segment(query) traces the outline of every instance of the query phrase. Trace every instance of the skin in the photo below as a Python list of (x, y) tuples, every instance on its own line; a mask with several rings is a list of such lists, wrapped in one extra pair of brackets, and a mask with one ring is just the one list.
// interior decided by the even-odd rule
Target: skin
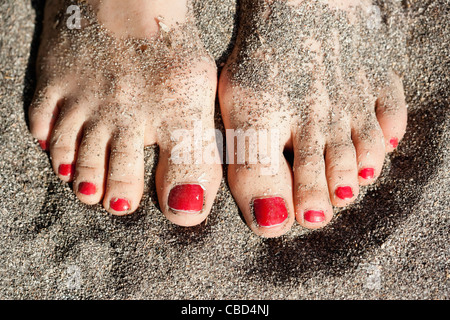
[[(345, 66), (340, 65), (340, 39), (349, 34), (340, 35), (336, 29), (331, 34), (327, 28), (326, 35), (332, 49), (326, 54), (326, 42), (306, 36), (296, 42), (288, 36), (304, 32), (293, 28), (293, 19), (284, 19), (279, 27), (284, 29), (272, 44), (268, 31), (276, 22), (277, 13), (297, 15), (303, 3), (307, 5), (315, 1), (266, 1), (245, 1), (243, 7), (244, 17), (241, 22), (236, 46), (221, 74), (219, 85), (219, 97), (224, 124), (227, 129), (256, 128), (270, 131), (275, 128), (279, 130), (279, 170), (274, 174), (261, 173), (267, 165), (262, 163), (244, 164), (229, 164), (228, 179), (231, 191), (239, 206), (248, 225), (256, 234), (266, 237), (277, 237), (287, 232), (296, 221), (305, 228), (315, 229), (323, 227), (331, 221), (334, 207), (343, 207), (349, 205), (358, 197), (359, 186), (373, 184), (381, 172), (385, 155), (397, 147), (392, 141), (400, 141), (405, 132), (407, 119), (406, 106), (401, 79), (391, 70), (385, 76), (385, 84), (377, 88), (371, 84), (369, 75), (351, 59), (350, 67), (359, 68), (355, 82), (345, 74)], [(283, 222), (272, 226), (261, 226), (255, 221), (252, 203), (254, 198), (283, 197), (289, 217)], [(369, 1), (326, 1), (325, 13), (332, 17), (335, 12), (346, 15), (351, 25), (359, 20), (356, 9), (369, 5)], [(286, 94), (295, 78), (310, 79), (309, 88), (298, 94), (302, 100), (294, 100)], [(284, 58), (292, 50), (308, 52), (310, 59), (306, 61)], [(312, 210), (324, 212), (324, 218), (320, 221), (307, 221), (305, 213)], [(351, 187), (351, 195), (344, 199), (337, 196), (339, 187)], [(338, 90), (327, 78), (328, 67), (338, 80)], [(292, 168), (283, 155), (283, 150), (290, 150), (294, 157)], [(281, 51), (285, 40), (288, 51)], [(249, 41), (253, 35), (260, 41)], [(373, 175), (367, 174), (367, 168), (373, 171)], [(315, 26), (306, 26), (314, 31)], [(297, 93), (294, 87), (291, 92)]]
[[(73, 190), (81, 201), (89, 205), (101, 202), (106, 210), (115, 215), (130, 214), (138, 208), (144, 188), (144, 147), (157, 144), (161, 150), (155, 178), (160, 208), (170, 221), (183, 226), (190, 226), (198, 224), (205, 220), (210, 211), (222, 177), (221, 164), (198, 165), (194, 163), (180, 164), (172, 161), (171, 151), (177, 143), (171, 135), (178, 130), (191, 130), (195, 120), (205, 128), (214, 128), (214, 108), (217, 79), (216, 64), (205, 51), (196, 32), (189, 19), (186, 1), (95, 1), (88, 1), (91, 11), (83, 10), (82, 29), (70, 31), (63, 24), (57, 25), (58, 12), (67, 8), (62, 1), (47, 2), (43, 34), (38, 61), (38, 82), (34, 100), (29, 110), (31, 134), (40, 141), (46, 141), (55, 173), (64, 181), (73, 183)], [(174, 186), (186, 183), (197, 183), (204, 189), (204, 203), (202, 211), (190, 213), (174, 211), (168, 205), (169, 192)], [(61, 165), (71, 165), (75, 168), (71, 174), (60, 170)], [(96, 186), (87, 191), (86, 183)]]
[[(262, 237), (277, 237), (287, 232), (296, 221), (304, 227), (314, 229), (323, 227), (331, 221), (334, 207), (348, 206), (358, 197), (359, 186), (373, 184), (381, 172), (386, 153), (392, 152), (405, 133), (407, 118), (406, 105), (401, 79), (394, 70), (387, 68), (380, 82), (355, 59), (341, 66), (341, 57), (355, 53), (356, 40), (348, 49), (342, 39), (352, 39), (351, 29), (328, 31), (325, 40), (317, 39), (314, 32), (318, 24), (305, 27), (311, 34), (300, 39), (291, 36), (300, 34), (288, 19), (279, 24), (272, 12), (292, 12), (314, 1), (244, 0), (243, 15), (235, 48), (223, 70), (218, 84), (215, 63), (204, 50), (188, 9), (187, 0), (159, 1), (89, 1), (83, 17), (81, 29), (68, 31), (60, 17), (68, 6), (63, 0), (56, 0), (47, 2), (42, 40), (38, 61), (38, 81), (35, 97), (29, 111), (31, 133), (50, 154), (55, 173), (65, 182), (72, 182), (75, 194), (86, 204), (102, 203), (107, 212), (117, 215), (130, 214), (138, 208), (144, 185), (144, 147), (157, 144), (160, 151), (155, 180), (160, 209), (169, 220), (181, 226), (193, 226), (205, 220), (210, 211), (222, 177), (220, 161), (178, 163), (173, 155), (179, 144), (174, 132), (186, 137), (199, 125), (205, 130), (214, 130), (214, 106), (217, 88), (224, 125), (227, 130), (260, 130), (269, 132), (267, 150), (272, 150), (270, 163), (263, 161), (267, 155), (257, 148), (256, 161), (246, 154), (244, 163), (229, 163), (228, 180), (231, 191), (250, 229)], [(168, 205), (173, 187), (196, 183), (202, 187), (204, 200), (202, 210), (194, 212), (175, 210)], [(357, 10), (371, 5), (370, 1), (324, 0), (324, 14), (331, 17), (343, 14), (350, 27), (362, 22)], [(261, 226), (255, 216), (254, 200), (276, 197), (287, 212), (286, 219), (271, 226)], [(187, 142), (187, 159), (195, 159), (199, 150), (194, 139)], [(324, 212), (324, 218), (314, 222), (304, 218), (307, 211)], [(351, 196), (342, 200), (336, 192), (339, 187), (351, 187)], [(266, 32), (275, 24), (281, 29), (272, 42)], [(202, 152), (216, 143), (214, 137), (200, 145)], [(238, 146), (227, 142), (229, 155), (237, 154)], [(283, 155), (289, 149), (294, 155), (292, 166)], [(274, 161), (278, 164), (275, 172), (267, 173)], [(364, 177), (360, 174), (369, 167), (374, 172)], [(289, 55), (294, 49), (304, 54)], [(96, 187), (86, 189), (86, 182)]]

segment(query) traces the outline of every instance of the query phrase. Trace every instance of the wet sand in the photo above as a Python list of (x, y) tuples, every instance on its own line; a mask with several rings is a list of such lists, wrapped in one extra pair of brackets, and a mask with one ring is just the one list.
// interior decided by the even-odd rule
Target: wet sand
[[(129, 217), (112, 217), (99, 206), (87, 206), (77, 200), (68, 184), (61, 182), (52, 171), (48, 157), (29, 134), (26, 113), (34, 88), (34, 68), (42, 15), (42, 1), (19, 1), (5, 0), (0, 5), (0, 241), (0, 299), (448, 299), (450, 178), (449, 148), (450, 26), (450, 4), (448, 0), (430, 1), (403, 1), (408, 18), (407, 48), (409, 59), (404, 81), (409, 109), (408, 131), (398, 150), (387, 159), (383, 175), (376, 185), (364, 189), (357, 203), (339, 211), (330, 225), (321, 230), (309, 231), (297, 226), (280, 239), (263, 239), (253, 234), (245, 224), (227, 186), (225, 177), (207, 223), (193, 228), (184, 228), (173, 225), (159, 212), (154, 184), (154, 173), (158, 156), (157, 148), (146, 148), (146, 191), (139, 210)], [(198, 0), (195, 7), (204, 41), (220, 68), (233, 44), (238, 18), (235, 0)], [(218, 111), (216, 125), (223, 128)]]

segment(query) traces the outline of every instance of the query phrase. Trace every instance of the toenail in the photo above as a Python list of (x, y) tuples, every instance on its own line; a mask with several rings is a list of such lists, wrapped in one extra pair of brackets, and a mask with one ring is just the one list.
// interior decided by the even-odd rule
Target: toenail
[(74, 165), (72, 164), (61, 164), (58, 169), (58, 173), (63, 176), (71, 176), (74, 170)]
[(325, 219), (325, 215), (323, 211), (309, 210), (304, 213), (304, 219), (309, 222), (312, 223), (319, 223), (324, 221)]
[(118, 212), (128, 211), (130, 208), (130, 203), (127, 199), (117, 198), (112, 198), (110, 201), (110, 208)]
[(344, 187), (338, 187), (335, 192), (336, 196), (344, 200), (344, 199), (348, 199), (353, 198), (353, 192), (351, 187), (350, 186), (346, 186)]
[(397, 148), (399, 143), (398, 138), (391, 138), (390, 141), (391, 146), (395, 149), (396, 148)]
[(92, 195), (96, 193), (96, 187), (93, 183), (87, 182), (83, 182), (79, 184), (78, 189), (81, 194), (88, 195)]
[(41, 148), (45, 151), (49, 150), (48, 149), (48, 142), (45, 140), (40, 140), (38, 141)]
[(253, 200), (253, 208), (256, 221), (260, 227), (269, 227), (278, 225), (282, 223), (286, 220), (288, 216), (288, 212), (285, 203), (284, 199), (280, 197), (274, 197), (270, 198), (259, 198)]
[(169, 207), (173, 210), (177, 211), (194, 212), (198, 212), (202, 211), (203, 207), (204, 190), (200, 185), (196, 184), (182, 184), (174, 187), (170, 192), (168, 202)]
[(364, 179), (370, 179), (374, 178), (375, 171), (374, 168), (365, 168), (361, 170), (360, 169), (359, 176), (362, 177)]

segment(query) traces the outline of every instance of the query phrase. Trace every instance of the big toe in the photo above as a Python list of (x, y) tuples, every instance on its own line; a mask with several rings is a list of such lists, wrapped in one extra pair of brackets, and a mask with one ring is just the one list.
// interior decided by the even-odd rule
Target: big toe
[[(168, 130), (173, 133), (164, 138), (158, 143), (160, 147), (160, 153), (155, 180), (159, 203), (161, 209), (167, 219), (175, 224), (188, 227), (197, 225), (203, 222), (208, 216), (211, 211), (222, 177), (222, 169), (215, 139), (212, 134), (206, 148), (195, 149), (194, 144), (193, 130), (184, 129), (182, 130)], [(193, 138), (187, 142), (186, 137)], [(177, 139), (183, 137), (182, 141)]]
[[(291, 169), (283, 154), (284, 144), (279, 142), (284, 140), (276, 130), (262, 129), (259, 134), (253, 130), (246, 131), (237, 129), (238, 130), (228, 130), (227, 140), (228, 154), (235, 157), (229, 157), (228, 178), (230, 189), (240, 209), (247, 224), (255, 234), (265, 237), (278, 237), (289, 231), (295, 221), (295, 217), (292, 193), (293, 178)], [(241, 143), (249, 137), (249, 144)], [(233, 144), (236, 137), (237, 143)], [(230, 132), (236, 133), (231, 136)]]

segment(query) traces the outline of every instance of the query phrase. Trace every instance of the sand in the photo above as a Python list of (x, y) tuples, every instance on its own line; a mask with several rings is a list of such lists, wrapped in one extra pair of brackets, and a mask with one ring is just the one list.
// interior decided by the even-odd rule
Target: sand
[[(3, 0), (0, 5), (0, 219), (0, 299), (448, 299), (449, 261), (449, 146), (450, 26), (450, 4), (448, 0), (430, 1), (404, 1), (409, 29), (407, 36), (408, 65), (404, 80), (409, 111), (408, 131), (398, 150), (388, 157), (381, 179), (376, 185), (365, 189), (356, 203), (338, 212), (330, 225), (321, 230), (309, 231), (297, 226), (281, 238), (265, 239), (254, 235), (245, 224), (227, 186), (225, 177), (207, 223), (193, 228), (182, 228), (168, 222), (159, 210), (154, 185), (154, 173), (158, 155), (157, 148), (146, 148), (146, 191), (139, 210), (129, 217), (112, 217), (99, 206), (87, 206), (78, 201), (67, 184), (60, 181), (52, 171), (48, 157), (29, 134), (26, 113), (34, 88), (34, 64), (42, 15), (42, 1), (21, 1)], [(195, 7), (204, 41), (220, 68), (229, 53), (236, 35), (237, 9), (235, 0), (196, 1)], [(217, 126), (222, 129), (220, 117), (217, 113)]]

